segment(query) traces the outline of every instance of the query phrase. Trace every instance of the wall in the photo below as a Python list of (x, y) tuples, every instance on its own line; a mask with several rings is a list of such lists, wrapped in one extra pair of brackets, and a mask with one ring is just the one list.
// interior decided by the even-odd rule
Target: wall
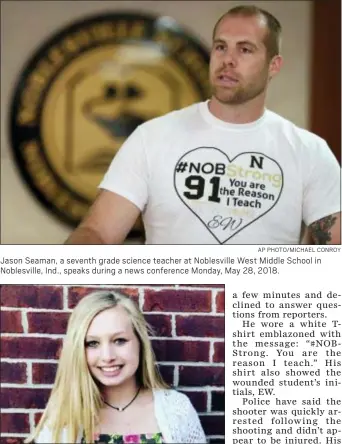
[(315, 2), (313, 6), (313, 44), (314, 50), (312, 58), (311, 103), (311, 114), (310, 118), (311, 124), (311, 130), (325, 139), (340, 163), (341, 165), (341, 4), (340, 0), (330, 0), (323, 2)]
[[(12, 159), (8, 143), (7, 124), (9, 101), (13, 86), (25, 62), (40, 44), (58, 29), (75, 20), (94, 13), (120, 9), (151, 12), (169, 15), (173, 17), (209, 47), (211, 43), (211, 33), (216, 20), (228, 9), (236, 5), (251, 2), (215, 1), (208, 2), (202, 1), (165, 1), (161, 2), (147, 1), (80, 1), (76, 2), (66, 1), (51, 1), (47, 2), (35, 1), (2, 1), (1, 27), (2, 31), (2, 44), (1, 63), (2, 71), (1, 94), (1, 165), (2, 169), (1, 182), (1, 242), (12, 244), (61, 244), (70, 232), (70, 228), (57, 220), (36, 201), (20, 178)], [(311, 1), (293, 1), (254, 1), (255, 4), (268, 10), (278, 18), (283, 26), (283, 54), (285, 62), (282, 72), (271, 84), (268, 100), (268, 107), (301, 126), (308, 127), (308, 101), (310, 81), (310, 23)]]
[[(157, 331), (152, 343), (161, 372), (166, 381), (189, 396), (195, 408), (200, 414), (202, 425), (208, 437), (217, 442), (223, 442), (224, 432), (224, 287), (219, 285), (179, 286), (157, 286), (113, 286), (100, 288), (120, 289), (138, 302), (148, 321)], [(81, 298), (98, 287), (3, 285), (0, 290), (1, 300), (1, 429), (2, 435), (1, 444), (14, 444), (21, 443), (26, 435), (32, 430), (46, 403), (53, 383), (58, 361), (58, 357), (69, 316), (72, 309)]]

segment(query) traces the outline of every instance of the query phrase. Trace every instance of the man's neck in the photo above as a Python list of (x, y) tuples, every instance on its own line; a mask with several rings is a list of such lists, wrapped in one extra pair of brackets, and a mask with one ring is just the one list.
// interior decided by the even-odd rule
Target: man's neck
[(219, 101), (214, 95), (209, 102), (208, 106), (210, 111), (214, 116), (223, 121), (228, 123), (237, 124), (242, 124), (251, 123), (259, 119), (264, 113), (265, 108), (265, 104), (264, 97), (259, 96), (252, 100), (247, 103), (230, 105), (232, 104), (224, 104)]

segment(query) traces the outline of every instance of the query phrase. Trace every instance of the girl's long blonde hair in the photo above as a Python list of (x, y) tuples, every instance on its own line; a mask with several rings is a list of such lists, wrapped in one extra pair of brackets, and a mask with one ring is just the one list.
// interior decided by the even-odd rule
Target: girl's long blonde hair
[(116, 291), (96, 291), (83, 298), (78, 304), (70, 316), (66, 336), (64, 341), (54, 385), (46, 408), (34, 432), (26, 439), (26, 443), (34, 441), (42, 430), (43, 426), (48, 426), (52, 434), (52, 444), (61, 442), (62, 430), (66, 429), (68, 442), (75, 443), (81, 430), (83, 430), (86, 443), (94, 442), (95, 427), (98, 422), (100, 409), (103, 405), (100, 389), (88, 370), (85, 351), (85, 337), (91, 322), (97, 314), (105, 310), (119, 305), (125, 308), (131, 320), (134, 331), (140, 343), (140, 360), (137, 375), (138, 383), (144, 388), (152, 389), (169, 388), (163, 380), (155, 364), (155, 359), (149, 336), (152, 330), (145, 320), (137, 305), (128, 297)]

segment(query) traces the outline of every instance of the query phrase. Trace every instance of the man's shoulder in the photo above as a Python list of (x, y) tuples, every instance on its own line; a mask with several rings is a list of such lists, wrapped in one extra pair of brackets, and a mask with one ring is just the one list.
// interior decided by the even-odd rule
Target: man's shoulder
[(186, 121), (197, 115), (199, 106), (199, 103), (196, 103), (180, 109), (174, 110), (168, 113), (161, 116), (156, 117), (149, 120), (140, 126), (145, 130), (150, 131), (159, 130), (164, 128), (175, 129), (175, 126), (180, 125), (186, 125)]
[(293, 142), (298, 142), (306, 146), (320, 145), (326, 145), (325, 140), (316, 134), (296, 124), (290, 120), (270, 110), (267, 110), (268, 124), (269, 122), (270, 127), (282, 132), (280, 133)]

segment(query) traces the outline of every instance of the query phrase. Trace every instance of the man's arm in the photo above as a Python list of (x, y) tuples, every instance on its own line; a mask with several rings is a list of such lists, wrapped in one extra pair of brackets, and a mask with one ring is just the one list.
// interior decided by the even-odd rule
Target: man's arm
[(76, 229), (69, 237), (64, 244), (121, 244), (124, 240), (136, 221), (140, 213), (139, 208), (125, 198), (115, 193), (106, 190), (102, 190), (94, 202), (85, 218)]
[(341, 244), (341, 214), (342, 213), (338, 212), (318, 220), (309, 225), (308, 230), (311, 238), (314, 244), (318, 244), (322, 245), (327, 244)]

